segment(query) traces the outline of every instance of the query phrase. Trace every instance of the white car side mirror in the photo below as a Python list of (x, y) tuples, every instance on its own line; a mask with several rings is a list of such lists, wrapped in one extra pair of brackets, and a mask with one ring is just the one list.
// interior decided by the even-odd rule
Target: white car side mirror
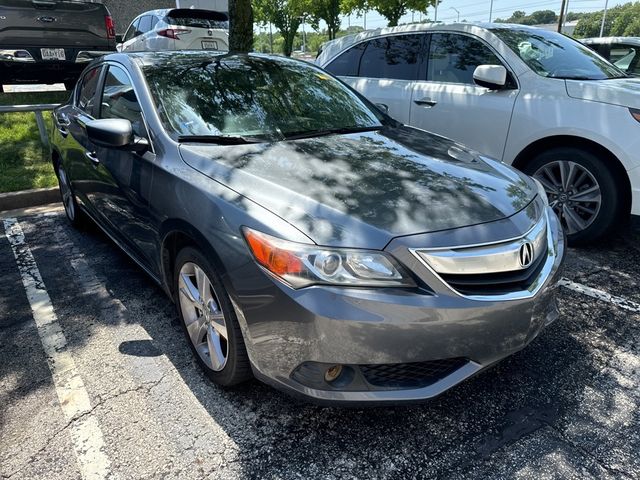
[(507, 77), (507, 71), (505, 67), (500, 65), (479, 65), (475, 70), (473, 76), (475, 83), (480, 86), (495, 90), (503, 87), (506, 85)]
[(116, 49), (118, 52), (122, 52), (123, 50), (123, 43), (119, 43), (116, 45)]

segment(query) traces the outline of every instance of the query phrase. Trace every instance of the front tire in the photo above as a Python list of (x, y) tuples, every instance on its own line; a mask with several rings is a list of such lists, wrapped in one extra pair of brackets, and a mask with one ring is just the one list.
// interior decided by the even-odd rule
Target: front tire
[(239, 324), (232, 304), (218, 274), (201, 252), (193, 247), (186, 247), (180, 251), (176, 257), (173, 284), (178, 312), (184, 332), (197, 362), (211, 380), (222, 386), (231, 386), (245, 381), (251, 378), (251, 368)]
[(616, 225), (622, 211), (622, 197), (616, 186), (616, 176), (607, 164), (605, 158), (582, 149), (570, 147), (558, 147), (543, 152), (535, 157), (523, 170), (541, 182), (549, 198), (550, 204), (560, 219), (567, 234), (568, 241), (573, 245), (583, 245), (591, 243), (610, 233)]

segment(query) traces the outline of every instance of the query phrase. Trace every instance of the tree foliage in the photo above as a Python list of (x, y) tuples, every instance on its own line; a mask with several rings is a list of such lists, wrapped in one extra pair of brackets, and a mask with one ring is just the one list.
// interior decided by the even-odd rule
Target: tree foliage
[(511, 23), (527, 25), (531, 25), (550, 24), (558, 21), (558, 17), (553, 10), (544, 10), (536, 11), (528, 15), (523, 11), (517, 10), (519, 11), (514, 11), (511, 17), (504, 19), (499, 18), (494, 21), (498, 23)]
[(293, 43), (297, 32), (302, 22), (303, 16), (310, 12), (311, 0), (253, 0), (255, 18), (258, 23), (264, 24), (270, 22), (274, 24), (279, 31), (283, 38), (283, 42), (282, 51), (286, 56), (290, 56), (293, 50)]
[(345, 13), (358, 12), (374, 10), (384, 17), (388, 20), (388, 27), (397, 26), (401, 17), (410, 11), (417, 11), (426, 12), (427, 8), (435, 5), (436, 1), (441, 2), (441, 0), (343, 0), (343, 8)]
[[(607, 10), (603, 35), (606, 36), (640, 36), (640, 2), (633, 2), (613, 7)], [(603, 10), (585, 15), (579, 20), (573, 35), (580, 38), (599, 36), (603, 14)]]
[(319, 24), (321, 20), (325, 22), (327, 26), (327, 32), (330, 40), (335, 39), (336, 35), (340, 28), (340, 15), (342, 12), (342, 0), (314, 0), (310, 6), (310, 22), (313, 28), (317, 31), (319, 30)]

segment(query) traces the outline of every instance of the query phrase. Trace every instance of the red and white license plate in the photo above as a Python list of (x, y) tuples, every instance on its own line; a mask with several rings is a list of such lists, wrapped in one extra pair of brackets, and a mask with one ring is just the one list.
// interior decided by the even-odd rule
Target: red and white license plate
[(216, 41), (202, 41), (202, 49), (207, 50), (218, 50), (218, 42)]
[(43, 60), (66, 60), (65, 50), (61, 48), (41, 48), (41, 56)]

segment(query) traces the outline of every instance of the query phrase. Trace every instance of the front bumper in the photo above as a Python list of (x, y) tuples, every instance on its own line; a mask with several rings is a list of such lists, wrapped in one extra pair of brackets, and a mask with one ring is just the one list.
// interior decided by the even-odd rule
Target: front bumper
[[(273, 287), (252, 298), (236, 297), (236, 309), (256, 376), (267, 383), (293, 394), (322, 403), (375, 404), (422, 401), (438, 395), (485, 368), (523, 348), (536, 337), (543, 328), (557, 318), (556, 291), (564, 257), (564, 236), (556, 216), (550, 213), (549, 232), (553, 243), (549, 253), (548, 264), (540, 275), (534, 293), (520, 298), (495, 300), (466, 297), (447, 290), (355, 289), (320, 286), (294, 290), (276, 281), (272, 283)], [(422, 365), (455, 358), (455, 369), (445, 372), (423, 386), (371, 385), (363, 373), (370, 366), (399, 365)], [(344, 365), (353, 375), (353, 381), (330, 383), (314, 376), (314, 368), (320, 372), (334, 364)], [(312, 366), (300, 374), (301, 368)]]

